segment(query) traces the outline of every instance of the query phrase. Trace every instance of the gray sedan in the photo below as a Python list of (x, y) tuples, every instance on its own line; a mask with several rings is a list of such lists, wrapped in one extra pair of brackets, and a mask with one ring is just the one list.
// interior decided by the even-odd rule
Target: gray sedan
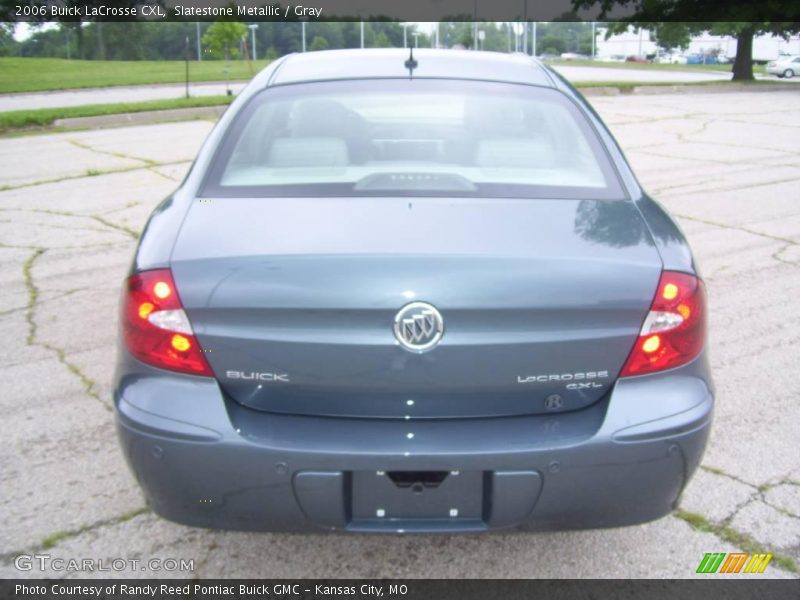
[(767, 73), (776, 75), (780, 78), (787, 78), (789, 79), (797, 75), (800, 75), (800, 56), (795, 57), (789, 56), (783, 56), (775, 61), (772, 61), (767, 64), (766, 69)]
[(451, 532), (515, 527), (528, 530), (622, 526), (668, 515), (700, 461), (711, 426), (714, 398), (705, 347), (706, 310), (704, 286), (683, 236), (665, 210), (642, 191), (614, 139), (585, 100), (555, 72), (529, 57), (460, 51), (371, 50), (319, 52), (283, 57), (255, 77), (218, 122), (182, 185), (156, 209), (147, 224), (123, 289), (120, 345), (114, 397), (120, 443), (153, 511), (168, 519), (201, 527), (275, 531)]

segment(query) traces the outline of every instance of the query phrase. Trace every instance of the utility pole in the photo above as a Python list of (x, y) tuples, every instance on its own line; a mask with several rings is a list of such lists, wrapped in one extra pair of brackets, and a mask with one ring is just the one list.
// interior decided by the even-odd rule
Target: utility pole
[(528, 51), (528, 32), (529, 24), (527, 20), (527, 0), (523, 0), (523, 21), (524, 25), (523, 34), (523, 40), (522, 38), (523, 45), (522, 49), (523, 53), (527, 55)]
[(185, 50), (184, 54), (185, 58), (185, 96), (188, 100), (189, 96), (189, 58), (190, 54), (189, 37), (187, 34), (185, 37)]
[(478, 49), (478, 0), (474, 0), (473, 28), (473, 49), (476, 50)]
[(528, 55), (528, 33), (529, 23), (526, 21), (524, 21), (523, 37), (522, 42), (522, 50), (524, 54)]
[(512, 25), (514, 37), (514, 51), (519, 53), (521, 46), (521, 37), (523, 32), (523, 28), (522, 24), (518, 21), (513, 21)]
[(255, 33), (256, 29), (260, 26), (257, 24), (251, 24), (247, 26), (251, 31), (251, 45), (252, 49), (251, 52), (252, 56), (252, 60), (255, 61), (257, 57), (256, 52), (256, 40)]
[(200, 30), (200, 24), (199, 20), (196, 24), (196, 40), (197, 60), (202, 61), (201, 39)]

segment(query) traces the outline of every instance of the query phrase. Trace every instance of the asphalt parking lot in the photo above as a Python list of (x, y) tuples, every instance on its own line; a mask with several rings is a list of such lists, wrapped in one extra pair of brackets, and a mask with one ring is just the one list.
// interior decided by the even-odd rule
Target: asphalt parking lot
[[(0, 577), (41, 576), (40, 570), (18, 572), (13, 563), (18, 554), (46, 553), (55, 558), (194, 559), (194, 573), (123, 570), (119, 576), (282, 577), (692, 577), (705, 552), (764, 551), (776, 554), (763, 576), (797, 577), (800, 558), (800, 393), (797, 385), (800, 363), (800, 90), (598, 97), (591, 100), (617, 136), (644, 185), (675, 214), (693, 246), (709, 291), (711, 356), (718, 397), (715, 428), (702, 466), (686, 491), (679, 513), (646, 525), (623, 529), (526, 535), (514, 533), (446, 536), (280, 535), (205, 531), (168, 523), (147, 511), (138, 488), (122, 459), (112, 425), (111, 390), (119, 288), (149, 210), (178, 185), (212, 123), (201, 121), (79, 132), (0, 138), (0, 321), (3, 392), (0, 397)], [(92, 576), (51, 570), (49, 576)]]

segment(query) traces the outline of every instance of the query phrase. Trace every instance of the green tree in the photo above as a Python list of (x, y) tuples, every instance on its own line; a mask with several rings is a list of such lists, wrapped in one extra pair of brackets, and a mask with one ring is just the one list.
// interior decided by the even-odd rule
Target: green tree
[(502, 24), (492, 23), (481, 24), (480, 30), (485, 31), (485, 38), (482, 43), (482, 48), (485, 50), (496, 51), (506, 51), (508, 44), (508, 35)]
[(536, 44), (545, 49), (544, 50), (544, 54), (561, 54), (565, 52), (566, 45), (562, 38), (552, 35), (548, 35), (542, 39)]
[[(450, 21), (441, 23), (439, 26), (440, 43), (445, 47), (450, 47), (459, 45), (468, 48), (472, 48), (474, 43), (473, 34), (473, 24), (469, 22), (458, 22)], [(481, 24), (480, 27), (485, 28), (487, 24)]]
[(684, 50), (689, 47), (691, 40), (691, 30), (686, 23), (674, 22), (657, 23), (652, 32), (655, 41), (658, 47), (666, 51), (670, 51), (674, 49)]
[(609, 39), (612, 35), (624, 33), (631, 27), (635, 33), (642, 29), (650, 31), (651, 37), (658, 47), (666, 51), (676, 49), (685, 50), (690, 44), (692, 35), (704, 30), (706, 24), (679, 22), (659, 22), (643, 23), (639, 22), (631, 24), (630, 22), (612, 22), (607, 25), (605, 39)]
[[(81, 17), (70, 16), (56, 19), (57, 22), (68, 24), (72, 27), (76, 35), (79, 58), (87, 58), (89, 53), (84, 40), (85, 23)], [(104, 27), (107, 22), (101, 21), (95, 21), (90, 25), (93, 29), (94, 49), (94, 59), (105, 59), (106, 47), (104, 32)], [(86, 8), (91, 9), (106, 8), (108, 4), (107, 0), (61, 0), (57, 3), (64, 8), (80, 8), (82, 15)], [(143, 4), (163, 6), (163, 0), (115, 0), (114, 7), (119, 8), (136, 8), (139, 13)], [(11, 21), (13, 17), (13, 4), (4, 0), (0, 4), (0, 21)], [(44, 15), (37, 15), (30, 18), (29, 23), (34, 24), (54, 21), (46, 12)], [(49, 5), (45, 2), (36, 2), (37, 5)]]
[[(573, 13), (566, 12), (553, 22), (542, 22), (537, 24), (537, 53), (541, 51), (546, 54), (559, 54), (565, 52), (569, 52), (588, 55), (592, 53), (592, 28), (590, 23), (578, 21), (578, 16)], [(529, 45), (533, 42), (529, 33)]]
[[(729, 35), (737, 39), (737, 52), (732, 69), (734, 81), (754, 79), (752, 54), (753, 38), (758, 35), (771, 34), (787, 39), (792, 35), (800, 33), (800, 2), (787, 0), (770, 0), (758, 2), (736, 1), (719, 2), (714, 0), (571, 0), (575, 9), (588, 9), (599, 3), (601, 10), (600, 18), (604, 18), (610, 10), (621, 7), (631, 13), (614, 26), (630, 25), (653, 30), (670, 22), (670, 35), (674, 39), (707, 31), (717, 35)], [(703, 15), (705, 22), (691, 22), (698, 15)]]
[[(380, 21), (369, 23), (370, 29), (374, 32), (374, 36), (372, 40), (372, 45), (382, 47), (403, 47), (403, 26), (396, 22)], [(377, 40), (380, 35), (381, 40)], [(383, 46), (380, 45), (389, 42)], [(384, 35), (386, 39), (383, 40)]]
[(374, 47), (385, 48), (392, 47), (392, 43), (388, 36), (384, 31), (380, 31), (374, 38), (373, 43)]
[(310, 42), (309, 49), (315, 38), (319, 37), (324, 40), (326, 46), (316, 49), (340, 48), (344, 47), (344, 37), (342, 31), (342, 24), (339, 22), (309, 22), (307, 25), (307, 38)]
[(13, 37), (14, 27), (13, 23), (0, 22), (0, 56), (8, 56), (14, 54), (18, 45)]
[(210, 55), (216, 57), (221, 57), (228, 61), (231, 57), (236, 58), (239, 54), (239, 45), (242, 38), (247, 34), (247, 26), (242, 23), (230, 21), (217, 21), (211, 25), (202, 37), (202, 42), (207, 48)]
[(714, 35), (728, 35), (737, 38), (737, 52), (732, 69), (733, 73), (733, 80), (754, 80), (752, 52), (754, 36), (769, 33), (787, 39), (794, 34), (800, 33), (800, 10), (795, 9), (795, 22), (768, 22), (764, 21), (742, 22), (734, 22), (722, 21), (708, 24), (708, 30)]
[(64, 40), (61, 33), (58, 29), (43, 29), (40, 27), (34, 27), (30, 33), (28, 38), (20, 43), (20, 56), (24, 56), (28, 57), (39, 56), (66, 57), (66, 50)]
[(309, 47), (309, 51), (317, 51), (324, 50), (328, 48), (328, 43), (327, 39), (321, 36), (315, 36), (312, 41)]

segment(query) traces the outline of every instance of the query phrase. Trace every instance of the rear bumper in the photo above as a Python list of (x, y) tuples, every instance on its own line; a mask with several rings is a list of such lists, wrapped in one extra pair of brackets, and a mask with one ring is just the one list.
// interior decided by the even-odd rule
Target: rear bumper
[[(543, 416), (488, 419), (405, 421), (295, 417), (258, 413), (225, 400), (214, 380), (172, 375), (140, 365), (127, 365), (115, 393), (117, 425), (123, 451), (153, 510), (167, 519), (193, 526), (228, 529), (274, 531), (473, 531), (513, 527), (534, 530), (610, 527), (646, 522), (668, 514), (699, 463), (708, 438), (714, 403), (704, 356), (689, 365), (664, 374), (620, 380), (604, 400), (582, 411)], [(397, 488), (384, 474), (395, 471), (437, 471), (450, 473), (440, 487), (417, 494)]]

